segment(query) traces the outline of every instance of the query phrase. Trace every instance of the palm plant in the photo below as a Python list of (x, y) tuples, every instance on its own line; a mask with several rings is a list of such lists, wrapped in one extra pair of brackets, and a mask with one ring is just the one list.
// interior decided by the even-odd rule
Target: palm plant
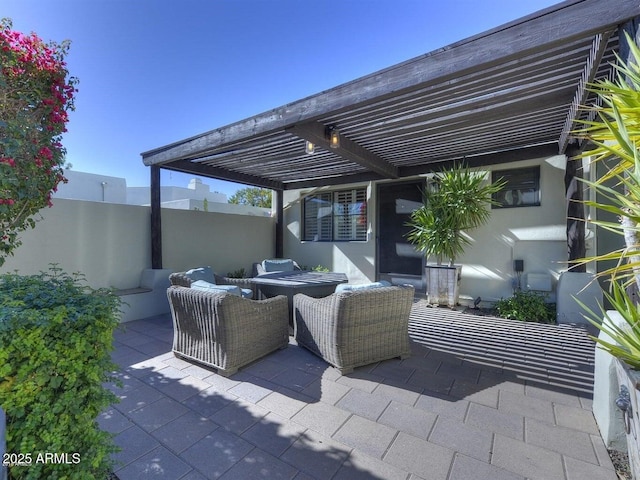
[(405, 237), (420, 251), (428, 255), (435, 255), (440, 266), (444, 257), (451, 267), (457, 258), (471, 242), (464, 231), (479, 227), (488, 221), (490, 213), (486, 206), (496, 203), (491, 197), (506, 184), (502, 180), (488, 185), (483, 175), (473, 172), (463, 165), (456, 165), (451, 169), (440, 172), (434, 178), (433, 184), (423, 191), (423, 205), (412, 212), (408, 225), (411, 229)]
[[(640, 287), (640, 153), (637, 148), (640, 134), (640, 50), (627, 34), (627, 41), (635, 61), (625, 65), (618, 57), (619, 64), (613, 66), (617, 73), (615, 81), (602, 81), (592, 86), (592, 90), (598, 94), (604, 106), (596, 107), (600, 119), (584, 123), (585, 127), (575, 133), (598, 146), (581, 157), (593, 156), (595, 161), (613, 160), (605, 163), (607, 172), (594, 182), (583, 181), (601, 195), (604, 201), (585, 201), (588, 206), (617, 215), (619, 222), (593, 221), (598, 226), (621, 235), (624, 239), (624, 247), (605, 254), (585, 259), (584, 262), (593, 261), (612, 260), (616, 262), (614, 266), (599, 274), (609, 276), (611, 281), (610, 293), (605, 296), (624, 321), (624, 326), (618, 327), (604, 311), (606, 322), (601, 322), (595, 312), (590, 312), (590, 322), (611, 337), (613, 342), (593, 338), (600, 346), (614, 356), (623, 360), (633, 368), (640, 369), (640, 310), (625, 288), (634, 282)], [(617, 184), (613, 187), (607, 186), (604, 182), (613, 180)]]

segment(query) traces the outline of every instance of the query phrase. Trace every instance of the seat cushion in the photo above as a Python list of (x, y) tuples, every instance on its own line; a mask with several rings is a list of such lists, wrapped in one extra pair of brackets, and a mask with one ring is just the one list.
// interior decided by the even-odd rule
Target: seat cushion
[(262, 262), (262, 266), (265, 272), (273, 272), (294, 271), (294, 264), (293, 260), (289, 259), (269, 259)]
[(340, 284), (336, 286), (335, 292), (342, 292), (363, 290), (375, 288), (379, 288), (387, 286), (391, 286), (391, 284), (387, 281), (382, 280), (382, 281), (363, 284)]
[(197, 280), (191, 283), (191, 289), (214, 292), (226, 293), (237, 296), (243, 296), (243, 293), (239, 287), (235, 285), (218, 285), (202, 280)]
[(193, 281), (202, 280), (211, 284), (216, 284), (214, 273), (211, 267), (207, 266), (208, 267), (200, 267), (189, 270), (184, 274)]

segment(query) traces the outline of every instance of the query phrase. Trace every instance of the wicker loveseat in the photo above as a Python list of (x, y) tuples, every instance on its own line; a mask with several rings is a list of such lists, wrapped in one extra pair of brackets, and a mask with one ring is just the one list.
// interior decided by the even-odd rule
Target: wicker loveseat
[(289, 341), (288, 333), (289, 321), (288, 304), (286, 296), (279, 296), (264, 300), (253, 300), (225, 293), (204, 291), (180, 286), (170, 286), (167, 291), (174, 327), (173, 351), (176, 356), (217, 369), (219, 374), (226, 376), (232, 375), (240, 368), (278, 349), (285, 348)]
[(414, 295), (414, 287), (408, 286), (388, 286), (337, 292), (323, 298), (312, 298), (302, 294), (295, 294), (294, 302), (295, 338), (298, 344), (306, 348), (338, 369), (342, 374), (349, 373), (356, 367), (396, 357), (405, 358), (410, 355), (408, 328), (409, 317)]

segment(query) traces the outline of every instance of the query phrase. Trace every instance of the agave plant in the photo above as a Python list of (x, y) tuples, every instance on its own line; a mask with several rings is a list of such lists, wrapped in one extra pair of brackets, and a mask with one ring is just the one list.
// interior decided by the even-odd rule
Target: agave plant
[(586, 307), (582, 302), (578, 302), (589, 315), (588, 320), (600, 330), (607, 334), (613, 341), (610, 341), (596, 337), (591, 337), (600, 347), (629, 365), (632, 369), (640, 370), (640, 306), (631, 299), (623, 285), (618, 282), (612, 282), (611, 293), (605, 292), (605, 296), (612, 306), (620, 315), (624, 321), (621, 325), (616, 324), (607, 311), (604, 311), (604, 321), (599, 320), (602, 316)]
[(495, 203), (491, 197), (504, 187), (505, 182), (501, 180), (491, 184), (486, 183), (484, 175), (473, 172), (463, 165), (456, 165), (451, 169), (436, 174), (432, 185), (423, 190), (423, 205), (412, 212), (408, 225), (410, 230), (406, 237), (420, 251), (426, 254), (436, 256), (438, 265), (442, 263), (443, 258), (447, 259), (450, 265), (454, 264), (456, 257), (462, 254), (470, 242), (464, 231), (479, 227), (489, 219), (490, 213), (486, 206)]
[[(583, 181), (601, 195), (602, 201), (585, 201), (588, 206), (616, 215), (620, 222), (593, 221), (598, 226), (623, 236), (625, 246), (618, 250), (583, 260), (588, 261), (614, 260), (615, 265), (599, 274), (610, 276), (610, 293), (604, 295), (625, 321), (623, 326), (616, 326), (604, 311), (606, 321), (601, 322), (595, 312), (590, 312), (589, 321), (612, 338), (612, 342), (594, 338), (602, 348), (636, 369), (640, 369), (640, 310), (625, 289), (634, 282), (640, 287), (640, 153), (637, 146), (640, 139), (640, 60), (640, 50), (627, 34), (627, 41), (635, 61), (626, 65), (618, 59), (620, 63), (614, 66), (617, 72), (616, 81), (602, 81), (592, 87), (602, 101), (603, 106), (597, 108), (599, 120), (588, 122), (576, 134), (590, 141), (598, 147), (581, 156), (594, 156), (594, 161), (613, 160), (605, 163), (607, 172), (594, 182)], [(615, 180), (614, 188), (607, 186), (604, 182)]]

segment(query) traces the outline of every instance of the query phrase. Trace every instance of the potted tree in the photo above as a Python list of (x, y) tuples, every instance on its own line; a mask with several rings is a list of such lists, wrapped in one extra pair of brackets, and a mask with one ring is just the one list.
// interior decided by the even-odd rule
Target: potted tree
[[(626, 41), (634, 58), (626, 64), (620, 58), (617, 66), (617, 79), (613, 81), (606, 80), (591, 86), (602, 101), (602, 107), (595, 107), (600, 118), (588, 123), (576, 134), (592, 142), (597, 148), (581, 156), (593, 156), (595, 161), (605, 160), (605, 173), (593, 182), (583, 181), (597, 192), (603, 200), (585, 202), (588, 206), (617, 215), (618, 222), (594, 221), (597, 226), (620, 234), (624, 239), (624, 248), (585, 260), (615, 260), (615, 265), (599, 274), (610, 278), (610, 292), (604, 294), (613, 309), (599, 314), (590, 310), (590, 322), (602, 331), (598, 337), (592, 337), (601, 348), (613, 356), (615, 360), (620, 394), (615, 403), (622, 411), (631, 468), (634, 479), (640, 477), (640, 308), (629, 287), (640, 287), (640, 152), (638, 148), (640, 116), (640, 50), (628, 34)], [(613, 180), (614, 188), (604, 183), (608, 180)]]
[(440, 305), (447, 305), (452, 308), (458, 304), (461, 266), (454, 263), (456, 259), (471, 242), (465, 232), (486, 223), (490, 216), (490, 211), (487, 207), (495, 202), (491, 197), (504, 186), (504, 182), (486, 183), (485, 176), (477, 172), (473, 172), (464, 164), (456, 164), (451, 169), (440, 171), (423, 191), (423, 205), (412, 212), (408, 225), (410, 229), (406, 239), (427, 256), (435, 257), (436, 263), (427, 263), (426, 270), (428, 302)]

